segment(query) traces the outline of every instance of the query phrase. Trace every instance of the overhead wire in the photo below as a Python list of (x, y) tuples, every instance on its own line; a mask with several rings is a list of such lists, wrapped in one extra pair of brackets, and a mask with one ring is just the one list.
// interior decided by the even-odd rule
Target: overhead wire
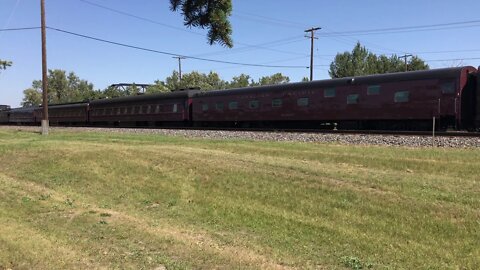
[[(476, 27), (480, 26), (480, 20), (472, 20), (470, 21), (454, 22), (437, 24), (423, 25), (410, 26), (385, 28), (360, 30), (344, 31), (339, 31), (330, 33), (331, 36), (360, 35), (366, 34), (383, 33), (397, 33), (421, 31), (441, 30), (446, 29), (454, 29), (461, 28)], [(467, 25), (469, 24), (479, 24), (477, 25)]]
[[(20, 2), (20, 0), (17, 0), (9, 16), (8, 17), (6, 22), (4, 26), (3, 27), (3, 28), (7, 28), (9, 26), (12, 19), (17, 9)], [(3, 33), (0, 33), (0, 38), (2, 37)]]
[[(309, 68), (305, 66), (272, 66), (261, 64), (256, 64), (240, 63), (220, 60), (210, 59), (192, 56), (183, 55), (171, 52), (160, 51), (126, 44), (107, 40), (76, 33), (69, 31), (57, 28), (51, 27), (46, 27), (48, 29), (72, 35), (103, 42), (125, 47), (168, 55), (173, 56), (181, 56), (192, 59), (199, 60), (222, 63), (231, 64), (235, 64), (253, 66), (280, 67)], [(445, 53), (468, 52), (476, 52), (480, 51), (480, 49), (468, 49), (464, 50), (455, 50), (433, 51), (425, 51), (411, 52), (414, 54), (438, 54)], [(452, 61), (475, 60), (480, 60), (480, 57), (467, 57), (463, 58), (437, 59), (423, 60), (429, 62)], [(15, 28), (1, 28), (0, 32), (13, 31), (20, 31), (37, 30), (42, 28), (40, 27), (19, 27)], [(305, 57), (298, 57), (268, 62), (268, 63), (283, 62), (300, 59), (306, 58)], [(329, 66), (327, 65), (314, 65), (319, 67), (324, 66)], [(325, 56), (335, 56), (333, 55), (322, 55)]]
[[(161, 22), (127, 12), (112, 8), (102, 5), (86, 0), (77, 0), (86, 4), (112, 12), (133, 18), (147, 22), (166, 27), (172, 29), (182, 31), (188, 33), (197, 35), (204, 36), (204, 34), (197, 32), (192, 31), (182, 28), (163, 23)], [(236, 48), (231, 49), (227, 50), (230, 51), (244, 49), (247, 47), (251, 49), (253, 48), (267, 50), (282, 53), (296, 55), (304, 55), (294, 52), (281, 50), (265, 47), (262, 45), (258, 45), (250, 44), (239, 42), (234, 43), (241, 45), (246, 47), (236, 49)], [(215, 55), (215, 53), (204, 53), (197, 56)], [(224, 54), (223, 51), (218, 54)]]
[(0, 29), (0, 32), (12, 31), (16, 31), (31, 30), (39, 29), (42, 27), (23, 27), (21, 28), (6, 28)]
[(221, 63), (235, 65), (250, 66), (257, 67), (280, 68), (309, 68), (305, 66), (293, 66), (271, 65), (267, 65), (237, 62), (212, 59), (205, 58), (192, 56), (184, 55), (176, 53), (146, 48), (128, 44), (117, 42), (95, 37), (90, 36), (69, 31), (53, 27), (47, 27), (47, 29), (67, 34), (79, 37), (97, 41), (110, 44), (133, 49), (155, 53), (160, 54), (172, 56), (179, 56), (184, 57), (190, 59), (211, 62), (217, 63)]

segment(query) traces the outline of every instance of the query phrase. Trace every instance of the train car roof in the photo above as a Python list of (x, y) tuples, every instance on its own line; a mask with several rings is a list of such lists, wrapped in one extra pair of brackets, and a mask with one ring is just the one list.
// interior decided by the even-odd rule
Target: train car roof
[[(84, 101), (80, 102), (65, 103), (59, 104), (48, 104), (49, 109), (57, 109), (70, 108), (74, 108), (88, 106), (88, 101)], [(38, 106), (37, 109), (41, 109), (44, 107), (42, 106)]]
[(146, 101), (150, 100), (163, 99), (186, 98), (193, 96), (196, 93), (200, 90), (180, 90), (182, 91), (177, 91), (162, 93), (148, 94), (133, 96), (121, 97), (117, 98), (105, 99), (94, 100), (89, 103), (95, 105), (108, 104), (113, 103), (136, 102)]
[(37, 106), (32, 106), (30, 107), (24, 107), (14, 108), (9, 111), (11, 112), (32, 112), (37, 108), (39, 107)]
[(468, 66), (464, 67), (459, 67), (438, 69), (418, 71), (392, 73), (363, 76), (353, 77), (349, 77), (334, 79), (319, 80), (310, 82), (304, 82), (280, 84), (276, 85), (262, 86), (239, 88), (223, 90), (219, 90), (200, 92), (194, 95), (195, 97), (212, 96), (218, 96), (227, 94), (243, 94), (254, 93), (264, 91), (274, 91), (297, 90), (316, 89), (324, 87), (333, 87), (357, 84), (375, 84), (393, 81), (404, 81), (424, 79), (433, 79), (441, 77), (455, 77), (459, 75), (459, 73), (465, 70), (472, 72), (476, 71), (475, 67)]

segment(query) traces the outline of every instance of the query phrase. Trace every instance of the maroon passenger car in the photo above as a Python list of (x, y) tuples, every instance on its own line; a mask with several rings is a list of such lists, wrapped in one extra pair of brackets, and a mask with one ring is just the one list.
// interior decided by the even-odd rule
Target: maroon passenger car
[(90, 102), (90, 124), (95, 125), (135, 126), (153, 126), (176, 125), (182, 125), (191, 120), (191, 95), (199, 90), (186, 90), (175, 92), (146, 95), (133, 96), (110, 99), (95, 100)]
[(443, 129), (450, 127), (467, 129), (474, 125), (473, 113), (475, 109), (475, 84), (472, 79), (477, 69), (471, 67), (452, 68), (345, 78), (239, 89), (204, 92), (193, 95), (193, 120), (201, 125), (248, 126), (310, 127), (317, 128), (322, 126), (355, 129), (431, 129), (434, 116), (438, 126)]
[[(87, 125), (88, 121), (88, 111), (89, 105), (85, 101), (80, 103), (58, 104), (49, 104), (48, 109), (49, 121), (50, 125)], [(40, 106), (35, 109), (36, 122), (40, 123), (43, 118), (43, 107)]]

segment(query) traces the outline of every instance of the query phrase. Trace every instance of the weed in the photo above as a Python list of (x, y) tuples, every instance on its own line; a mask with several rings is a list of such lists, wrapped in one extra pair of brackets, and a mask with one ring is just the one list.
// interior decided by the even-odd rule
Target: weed
[(74, 200), (69, 198), (67, 198), (64, 203), (67, 205), (72, 207), (74, 203)]
[(43, 201), (48, 199), (52, 196), (49, 194), (41, 194), (39, 198), (39, 200), (42, 200)]
[(373, 267), (373, 264), (371, 263), (365, 263), (361, 261), (358, 257), (348, 256), (344, 256), (346, 257), (342, 257), (342, 262), (346, 268), (347, 267), (350, 268), (354, 270), (369, 269)]

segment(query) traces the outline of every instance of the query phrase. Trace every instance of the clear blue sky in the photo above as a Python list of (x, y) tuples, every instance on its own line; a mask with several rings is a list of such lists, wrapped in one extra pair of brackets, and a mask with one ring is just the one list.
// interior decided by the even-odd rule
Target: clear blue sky
[[(310, 40), (304, 37), (304, 29), (316, 26), (322, 26), (316, 41), (314, 79), (328, 79), (328, 66), (336, 53), (351, 50), (358, 40), (370, 50), (379, 54), (417, 54), (433, 68), (461, 65), (480, 66), (480, 0), (455, 1), (447, 0), (408, 0), (396, 1), (374, 0), (359, 1), (347, 0), (328, 1), (314, 0), (287, 1), (269, 0), (233, 0), (233, 13), (230, 19), (233, 27), (234, 50), (215, 45), (207, 45), (206, 30), (184, 28), (181, 14), (170, 12), (167, 0), (88, 0), (89, 2), (147, 19), (143, 20), (115, 12), (78, 0), (46, 0), (47, 26), (121, 43), (182, 55), (236, 62), (272, 65), (309, 66)], [(92, 82), (96, 89), (102, 89), (113, 83), (125, 82), (150, 83), (158, 79), (162, 80), (178, 67), (177, 60), (170, 56), (120, 47), (49, 30), (47, 34), (48, 60), (48, 69), (61, 69), (74, 72), (81, 78)], [(13, 66), (0, 73), (0, 104), (20, 105), (23, 95), (22, 91), (30, 86), (33, 80), (41, 78), (41, 47), (40, 30), (0, 32), (0, 59), (12, 60)], [(218, 72), (223, 79), (228, 80), (244, 72), (255, 78), (280, 72), (290, 77), (292, 81), (298, 81), (310, 74), (307, 68), (266, 68), (232, 65), (188, 59), (182, 61), (183, 71)], [(40, 25), (40, 0), (0, 0), (0, 28), (34, 27)], [(432, 25), (447, 24), (435, 27), (400, 30), (365, 35), (357, 30), (364, 30)], [(355, 31), (351, 35), (332, 37), (331, 32)], [(451, 23), (468, 21), (472, 23), (456, 24)]]

